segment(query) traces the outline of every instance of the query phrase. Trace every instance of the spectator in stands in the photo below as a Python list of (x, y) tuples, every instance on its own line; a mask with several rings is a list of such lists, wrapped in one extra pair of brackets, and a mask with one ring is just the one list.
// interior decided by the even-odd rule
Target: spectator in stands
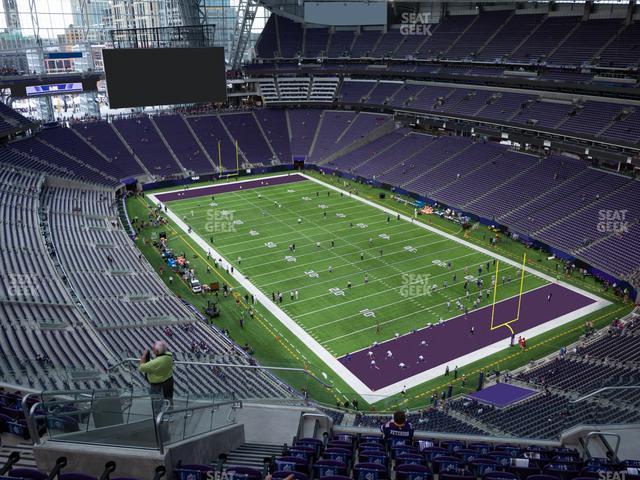
[(144, 374), (150, 385), (150, 394), (155, 395), (161, 395), (165, 399), (172, 400), (174, 390), (173, 367), (173, 360), (172, 353), (168, 351), (167, 343), (158, 340), (154, 345), (152, 350), (155, 358), (151, 359), (149, 350), (145, 349), (140, 359), (139, 371)]
[(401, 411), (396, 411), (392, 420), (382, 425), (381, 430), (383, 434), (385, 442), (389, 443), (392, 445), (399, 443), (411, 443), (413, 439), (414, 429), (411, 423), (407, 422), (405, 413)]

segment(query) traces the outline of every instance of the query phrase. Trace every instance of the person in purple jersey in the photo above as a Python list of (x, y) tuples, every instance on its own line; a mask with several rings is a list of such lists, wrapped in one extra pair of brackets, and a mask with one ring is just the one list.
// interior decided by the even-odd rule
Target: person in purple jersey
[(394, 419), (382, 425), (381, 428), (385, 442), (390, 444), (392, 446), (398, 444), (408, 444), (412, 442), (414, 433), (414, 429), (411, 423), (407, 422), (405, 413), (401, 411), (396, 411), (393, 416)]

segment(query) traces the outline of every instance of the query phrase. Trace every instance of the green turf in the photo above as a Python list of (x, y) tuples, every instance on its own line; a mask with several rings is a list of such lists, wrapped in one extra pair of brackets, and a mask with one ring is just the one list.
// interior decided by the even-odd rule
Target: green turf
[[(248, 343), (253, 347), (257, 359), (265, 365), (305, 366), (314, 374), (324, 378), (322, 372), (328, 373), (328, 381), (336, 387), (327, 390), (318, 383), (298, 374), (278, 372), (279, 376), (299, 389), (305, 388), (315, 400), (331, 404), (353, 398), (354, 394), (350, 387), (340, 378), (334, 375), (304, 343), (286, 331), (267, 309), (259, 306), (256, 313), (256, 321), (240, 329), (238, 319), (238, 310), (231, 298), (220, 302), (222, 314), (215, 322), (219, 327), (228, 330), (232, 338), (241, 345)], [(463, 388), (460, 378), (453, 383), (455, 392), (468, 391), (474, 388), (479, 372), (496, 368), (502, 370), (513, 369), (553, 352), (575, 341), (580, 337), (585, 321), (592, 321), (597, 328), (605, 327), (612, 319), (622, 317), (634, 307), (631, 303), (624, 304), (610, 293), (603, 291), (601, 285), (591, 277), (580, 277), (562, 276), (562, 280), (598, 294), (614, 302), (611, 306), (542, 335), (529, 339), (527, 351), (509, 349), (468, 365), (460, 370), (460, 375), (466, 375), (467, 381)], [(187, 253), (190, 262), (196, 269), (201, 280), (207, 282), (223, 280), (244, 295), (243, 289), (223, 270), (212, 268), (210, 273), (205, 272), (207, 264), (214, 266), (202, 256), (202, 249), (183, 232), (178, 230), (171, 221), (167, 226), (143, 228), (136, 244), (157, 271), (162, 263), (158, 251), (149, 244), (150, 237), (166, 230), (169, 235), (168, 244), (174, 250)], [(532, 250), (519, 242), (503, 238), (497, 246), (493, 247), (496, 252), (517, 262), (527, 253), (529, 266), (556, 277), (561, 271), (560, 262), (549, 258), (544, 252)], [(452, 378), (442, 376), (409, 390), (404, 398), (398, 394), (374, 405), (377, 411), (392, 410), (400, 406), (404, 408), (422, 408), (432, 392), (439, 392), (445, 388)], [(377, 197), (383, 190), (346, 181), (351, 187), (360, 189), (360, 196), (406, 214), (411, 214), (414, 209), (389, 199), (381, 200)], [(193, 294), (181, 281), (169, 285), (167, 273), (160, 278), (176, 293), (202, 310), (210, 296)], [(426, 221), (438, 229), (462, 238), (462, 232), (457, 225), (435, 216), (419, 217), (419, 221)], [(145, 218), (151, 201), (138, 197), (127, 200), (127, 209), (130, 217)], [(467, 241), (486, 247), (488, 232), (484, 227), (470, 232)], [(343, 187), (345, 180), (307, 170), (308, 175), (314, 176), (325, 182)], [(360, 407), (367, 409), (372, 408), (361, 400)]]
[[(211, 196), (167, 202), (168, 207), (215, 248), (265, 294), (283, 293), (282, 309), (333, 355), (338, 356), (364, 348), (376, 342), (462, 314), (456, 306), (458, 299), (471, 311), (479, 290), (473, 282), (469, 282), (467, 296), (464, 287), (466, 275), (480, 276), (484, 281), (481, 308), (491, 303), (494, 294), (490, 287), (495, 268), (491, 257), (447, 238), (386, 214), (347, 195), (343, 196), (311, 181), (215, 195), (215, 206), (211, 206)], [(498, 300), (517, 295), (520, 288), (520, 269), (504, 263), (499, 276), (497, 294)], [(524, 280), (525, 292), (548, 282), (528, 272)], [(299, 299), (290, 299), (293, 291), (298, 291)], [(295, 243), (295, 253), (288, 248)]]

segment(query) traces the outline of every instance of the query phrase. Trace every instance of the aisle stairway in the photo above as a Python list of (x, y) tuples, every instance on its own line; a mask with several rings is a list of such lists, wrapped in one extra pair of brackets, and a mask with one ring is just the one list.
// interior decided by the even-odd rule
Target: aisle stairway
[(261, 444), (245, 443), (227, 455), (226, 466), (239, 466), (255, 468), (261, 470), (263, 467), (263, 458), (270, 458), (273, 456), (281, 456), (283, 451), (283, 445), (273, 445)]
[(18, 452), (20, 455), (20, 459), (16, 466), (28, 468), (35, 468), (36, 464), (33, 452), (33, 445), (27, 441), (23, 440), (11, 435), (3, 434), (1, 440), (2, 440), (0, 448), (0, 467), (6, 464), (9, 456), (12, 452)]

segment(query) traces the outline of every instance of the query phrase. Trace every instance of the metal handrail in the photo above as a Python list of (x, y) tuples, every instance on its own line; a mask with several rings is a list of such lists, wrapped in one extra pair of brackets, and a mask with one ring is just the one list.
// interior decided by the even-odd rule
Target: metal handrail
[(613, 451), (614, 458), (617, 460), (618, 456), (618, 452), (621, 442), (621, 437), (618, 433), (612, 432), (593, 431), (588, 433), (586, 438), (585, 447), (585, 452), (589, 453), (588, 447), (591, 439), (595, 437), (600, 438), (601, 442), (611, 451), (611, 448), (606, 439), (607, 435), (616, 438), (616, 445)]
[(576, 399), (571, 400), (570, 403), (577, 403), (587, 399), (600, 393), (604, 391), (611, 390), (617, 390), (636, 389), (640, 389), (640, 385), (633, 385), (629, 386), (615, 386), (603, 387), (593, 391)]
[[(294, 367), (264, 366), (266, 365), (243, 365), (223, 363), (186, 361), (174, 361), (173, 363), (177, 365), (195, 365), (213, 367), (222, 367), (246, 369), (284, 371), (299, 372), (310, 377), (319, 383), (325, 388), (332, 389), (333, 385), (327, 383), (304, 368)], [(126, 358), (109, 367), (107, 371), (110, 371), (117, 367), (126, 363), (139, 363), (139, 358)]]
[(231, 405), (233, 411), (242, 407), (242, 402), (235, 399), (232, 400), (216, 403), (215, 402), (201, 405), (192, 407), (187, 407), (174, 410), (170, 408), (170, 402), (166, 400), (161, 410), (158, 414), (155, 421), (156, 438), (158, 442), (158, 446), (160, 454), (164, 454), (164, 441), (160, 429), (160, 427), (164, 419), (165, 414), (172, 415), (184, 413), (185, 415), (185, 420), (189, 415), (187, 413), (191, 414), (195, 411), (209, 409), (213, 412), (220, 407)]

